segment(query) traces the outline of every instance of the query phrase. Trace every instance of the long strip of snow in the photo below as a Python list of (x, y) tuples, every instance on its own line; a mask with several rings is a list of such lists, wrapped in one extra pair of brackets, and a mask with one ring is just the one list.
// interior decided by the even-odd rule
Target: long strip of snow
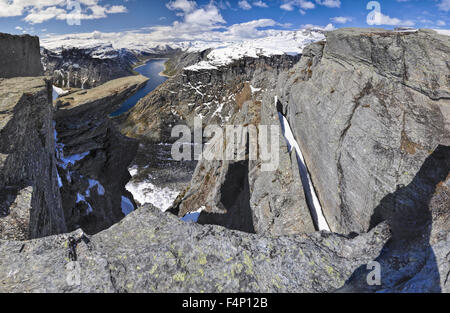
[(309, 174), (307, 169), (303, 155), (299, 146), (292, 132), (289, 124), (286, 118), (280, 113), (278, 113), (280, 121), (282, 127), (282, 131), (287, 143), (290, 153), (294, 149), (296, 150), (297, 158), (303, 185), (308, 203), (310, 207), (311, 213), (319, 230), (322, 231), (330, 231), (330, 228), (323, 213), (322, 208), (319, 201), (315, 191)]

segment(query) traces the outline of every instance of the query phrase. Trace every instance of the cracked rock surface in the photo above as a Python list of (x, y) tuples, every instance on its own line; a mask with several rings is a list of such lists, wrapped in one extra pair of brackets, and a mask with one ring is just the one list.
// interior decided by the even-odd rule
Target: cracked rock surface
[[(0, 292), (209, 292), (331, 292), (341, 287), (355, 269), (367, 263), (377, 255), (389, 237), (387, 224), (382, 224), (371, 232), (352, 239), (329, 233), (321, 233), (273, 238), (232, 231), (219, 226), (205, 226), (182, 222), (172, 214), (164, 213), (154, 207), (145, 205), (109, 229), (76, 244), (77, 265), (73, 265), (69, 256), (70, 247), (68, 239), (70, 235), (77, 239), (83, 235), (80, 231), (70, 234), (50, 237), (27, 242), (0, 241)], [(72, 268), (80, 268), (80, 280), (75, 277)]]

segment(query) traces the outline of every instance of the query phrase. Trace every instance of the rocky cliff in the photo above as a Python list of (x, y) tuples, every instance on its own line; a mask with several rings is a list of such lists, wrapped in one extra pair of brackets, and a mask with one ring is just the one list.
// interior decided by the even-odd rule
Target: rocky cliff
[(142, 87), (148, 79), (142, 76), (131, 76), (111, 81), (98, 87), (84, 91), (79, 91), (57, 99), (55, 103), (56, 108), (55, 117), (55, 129), (58, 172), (60, 176), (61, 194), (66, 223), (69, 230), (74, 230), (80, 227), (88, 233), (94, 233), (109, 227), (124, 217), (123, 210), (129, 211), (135, 209), (133, 197), (125, 188), (130, 178), (128, 167), (136, 155), (138, 142), (122, 135), (108, 116), (113, 112), (129, 97)]
[(0, 33), (0, 78), (27, 77), (39, 76), (43, 75), (43, 69), (40, 62), (39, 47), (39, 38), (26, 35), (20, 36), (16, 36)]
[(67, 88), (76, 88), (87, 89), (99, 86), (111, 80), (132, 75), (134, 74), (133, 65), (138, 62), (138, 58), (131, 52), (125, 49), (117, 51), (112, 50), (104, 55), (95, 55), (93, 49), (72, 48), (63, 49), (57, 53), (43, 48), (41, 50), (41, 60), (44, 65), (45, 75), (52, 77), (55, 86)]
[[(304, 156), (306, 170), (311, 175), (312, 189), (299, 173), (298, 157), (282, 144), (280, 148), (280, 167), (274, 172), (260, 172), (258, 162), (200, 161), (190, 185), (175, 204), (176, 211), (180, 216), (203, 207), (198, 223), (217, 224), (246, 231), (281, 235), (298, 232), (310, 232), (312, 227), (318, 224), (309, 199), (311, 191), (316, 193), (326, 221), (333, 232), (348, 234), (366, 232), (382, 221), (387, 220), (393, 232), (393, 236), (378, 259), (387, 275), (383, 287), (369, 289), (365, 281), (367, 273), (363, 268), (349, 280), (345, 290), (428, 291), (448, 290), (449, 214), (444, 208), (450, 203), (448, 190), (450, 162), (449, 147), (449, 89), (448, 72), (449, 39), (432, 31), (394, 32), (372, 29), (346, 29), (328, 33), (326, 41), (316, 43), (306, 48), (300, 62), (273, 78), (265, 72), (252, 77), (251, 85), (261, 87), (262, 91), (254, 94), (230, 119), (231, 124), (279, 125), (276, 112), (285, 117)], [(295, 185), (305, 192), (299, 198)], [(242, 227), (243, 216), (247, 216), (246, 227)], [(237, 185), (246, 186), (236, 190), (228, 189)], [(229, 199), (235, 199), (235, 204), (227, 205)], [(257, 84), (261, 80), (272, 84)]]
[[(63, 192), (64, 217), (71, 216), (70, 231), (82, 223), (87, 230), (24, 242), (0, 240), (0, 291), (111, 292), (402, 292), (450, 292), (450, 216), (449, 79), (449, 38), (431, 31), (393, 32), (375, 29), (343, 29), (326, 34), (327, 38), (306, 48), (300, 60), (292, 57), (244, 58), (222, 68), (182, 71), (139, 102), (135, 108), (121, 119), (123, 132), (147, 142), (170, 142), (171, 126), (182, 122), (191, 127), (194, 116), (204, 116), (203, 127), (210, 123), (255, 126), (260, 133), (264, 124), (278, 129), (279, 149), (279, 165), (275, 170), (263, 171), (263, 162), (251, 159), (250, 145), (244, 144), (243, 158), (235, 161), (200, 161), (191, 182), (172, 209), (179, 217), (163, 213), (150, 205), (144, 205), (110, 228), (96, 234), (96, 218), (105, 213), (117, 218), (117, 202), (110, 206), (101, 193), (124, 197), (132, 202), (122, 188), (128, 174), (119, 169), (114, 177), (105, 177), (103, 169), (126, 165), (131, 157), (127, 152), (120, 161), (115, 156), (119, 148), (133, 150), (135, 142), (118, 135), (104, 114), (112, 97), (125, 93), (97, 91), (103, 96), (96, 102), (86, 90), (56, 101), (57, 161)], [(377, 261), (381, 268), (381, 285), (369, 286), (367, 263)], [(199, 219), (201, 225), (181, 222), (179, 218), (198, 209), (203, 209)], [(23, 206), (31, 189), (26, 184), (12, 208)], [(315, 231), (321, 229), (319, 212), (330, 231)], [(91, 214), (92, 203), (98, 203), (99, 213)], [(205, 151), (214, 151), (212, 144)]]
[[(299, 60), (298, 56), (283, 55), (279, 56), (240, 59), (225, 67), (215, 70), (184, 70), (161, 85), (156, 90), (140, 100), (138, 104), (122, 117), (121, 131), (128, 136), (155, 142), (170, 142), (176, 140), (171, 135), (171, 127), (166, 125), (185, 124), (194, 129), (194, 117), (201, 117), (205, 126), (212, 123), (222, 125), (229, 121), (233, 115), (243, 103), (251, 98), (252, 91), (248, 82), (254, 76), (261, 72), (270, 73), (277, 73), (290, 67)], [(182, 61), (182, 65), (187, 65), (198, 59), (195, 57), (188, 62)]]
[(25, 240), (31, 238), (36, 238), (66, 232), (67, 228), (65, 222), (58, 185), (53, 128), (53, 116), (51, 92), (51, 82), (42, 77), (29, 77), (23, 78), (0, 79), (0, 238), (5, 239)]
[(283, 108), (303, 151), (326, 216), (334, 231), (343, 233), (368, 231), (375, 209), (386, 195), (410, 184), (426, 160), (439, 145), (450, 146), (450, 113), (449, 108), (450, 90), (448, 57), (450, 53), (450, 41), (448, 36), (442, 36), (430, 31), (407, 32), (401, 33), (362, 29), (346, 29), (328, 33), (326, 44), (319, 43), (311, 46), (305, 52), (301, 62), (279, 80), (278, 85)]

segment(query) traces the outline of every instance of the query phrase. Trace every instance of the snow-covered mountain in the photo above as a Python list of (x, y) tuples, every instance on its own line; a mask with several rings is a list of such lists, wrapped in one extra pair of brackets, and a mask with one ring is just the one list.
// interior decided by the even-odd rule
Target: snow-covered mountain
[(42, 62), (46, 71), (46, 75), (53, 76), (56, 83), (59, 87), (69, 87), (88, 88), (97, 86), (111, 79), (132, 74), (132, 66), (140, 60), (153, 56), (170, 56), (177, 52), (196, 53), (210, 49), (206, 57), (184, 65), (187, 70), (213, 69), (229, 64), (235, 60), (245, 57), (253, 57), (289, 54), (299, 54), (307, 44), (324, 39), (324, 30), (316, 28), (293, 31), (267, 30), (263, 37), (245, 40), (241, 39), (225, 39), (211, 38), (203, 40), (170, 41), (166, 42), (156, 41), (149, 34), (133, 32), (115, 33), (102, 33), (98, 32), (52, 36), (41, 39), (41, 46)]
[(260, 54), (262, 48), (262, 54), (267, 55), (290, 53), (300, 53), (305, 45), (315, 41), (324, 39), (323, 30), (319, 29), (304, 29), (296, 31), (280, 31), (272, 30), (265, 32), (266, 36), (260, 38), (245, 40), (202, 40), (169, 41), (167, 42), (155, 41), (149, 34), (132, 32), (118, 33), (103, 33), (99, 32), (49, 36), (41, 39), (41, 46), (50, 51), (57, 54), (64, 50), (75, 48), (90, 51), (91, 56), (97, 58), (111, 58), (117, 56), (118, 52), (124, 49), (139, 54), (159, 54), (178, 49), (189, 52), (197, 52), (212, 48), (217, 50), (215, 58), (229, 55), (226, 49), (235, 51), (234, 57), (245, 56), (256, 56)]
[(186, 70), (215, 69), (218, 67), (227, 65), (236, 60), (247, 57), (257, 58), (261, 56), (269, 57), (275, 55), (292, 54), (296, 55), (302, 53), (304, 47), (311, 43), (325, 39), (324, 32), (318, 29), (311, 30), (285, 31), (274, 32), (269, 36), (252, 40), (234, 43), (217, 47), (209, 53), (206, 60), (185, 68)]

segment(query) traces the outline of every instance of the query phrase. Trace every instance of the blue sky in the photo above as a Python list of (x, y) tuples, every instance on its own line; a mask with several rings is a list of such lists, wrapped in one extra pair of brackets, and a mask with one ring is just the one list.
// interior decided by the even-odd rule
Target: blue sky
[[(370, 1), (362, 0), (213, 0), (202, 0), (80, 0), (0, 0), (0, 32), (15, 33), (29, 33), (38, 35), (92, 32), (96, 30), (102, 32), (119, 32), (135, 30), (146, 31), (163, 30), (184, 33), (204, 31), (224, 31), (237, 24), (250, 23), (254, 26), (236, 28), (236, 31), (251, 33), (255, 28), (264, 29), (270, 28), (279, 29), (298, 29), (307, 25), (317, 25), (324, 26), (331, 24), (335, 27), (378, 27), (391, 28), (402, 25), (407, 26), (448, 29), (450, 24), (450, 0), (400, 0), (378, 1), (380, 9), (369, 26), (367, 20), (368, 14), (378, 8), (376, 4), (368, 11), (367, 6)], [(80, 23), (68, 22), (73, 16), (81, 17)], [(76, 5), (67, 6), (71, 2)]]

